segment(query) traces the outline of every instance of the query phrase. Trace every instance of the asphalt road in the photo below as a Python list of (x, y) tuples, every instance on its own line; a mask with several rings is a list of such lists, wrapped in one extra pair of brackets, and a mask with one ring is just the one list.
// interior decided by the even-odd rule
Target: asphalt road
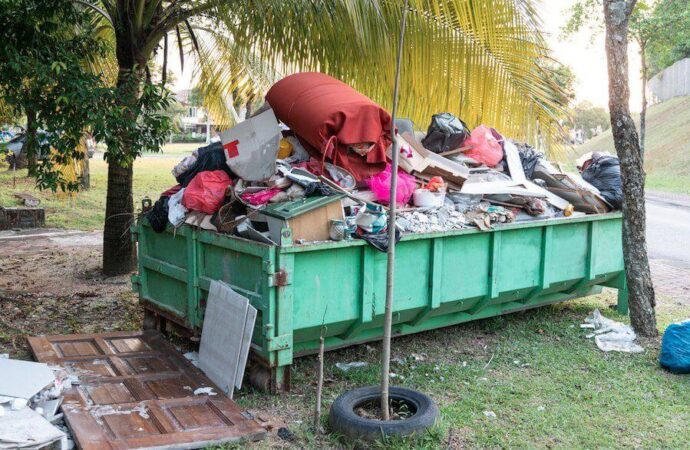
[(647, 238), (649, 255), (651, 259), (660, 259), (679, 267), (690, 268), (690, 197), (670, 194), (647, 193)]

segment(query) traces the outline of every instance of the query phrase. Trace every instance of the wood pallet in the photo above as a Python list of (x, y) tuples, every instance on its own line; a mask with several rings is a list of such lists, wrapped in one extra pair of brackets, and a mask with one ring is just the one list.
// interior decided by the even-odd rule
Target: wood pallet
[[(181, 355), (160, 333), (154, 331), (30, 337), (29, 344), (37, 361), (62, 366), (70, 373), (79, 376), (80, 384), (66, 391), (62, 408), (67, 423), (73, 433), (78, 447), (85, 450), (98, 449), (198, 448), (221, 443), (263, 439), (267, 433), (247, 412), (243, 412), (233, 401), (224, 395), (204, 374)], [(212, 387), (216, 395), (194, 395), (194, 390), (201, 387)]]

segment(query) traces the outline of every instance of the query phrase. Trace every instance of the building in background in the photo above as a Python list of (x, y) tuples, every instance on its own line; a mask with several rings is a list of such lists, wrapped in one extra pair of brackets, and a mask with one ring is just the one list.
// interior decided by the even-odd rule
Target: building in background
[(179, 117), (180, 134), (187, 136), (194, 140), (209, 142), (216, 132), (215, 125), (205, 109), (196, 98), (192, 89), (179, 90), (175, 95), (177, 102), (179, 103), (181, 112)]

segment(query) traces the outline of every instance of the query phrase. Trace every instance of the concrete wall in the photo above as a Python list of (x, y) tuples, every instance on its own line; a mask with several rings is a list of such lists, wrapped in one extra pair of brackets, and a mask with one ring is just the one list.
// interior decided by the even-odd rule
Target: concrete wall
[(649, 91), (652, 95), (652, 103), (656, 103), (665, 101), (673, 97), (690, 95), (690, 58), (686, 58), (675, 63), (658, 74), (651, 79), (648, 84)]

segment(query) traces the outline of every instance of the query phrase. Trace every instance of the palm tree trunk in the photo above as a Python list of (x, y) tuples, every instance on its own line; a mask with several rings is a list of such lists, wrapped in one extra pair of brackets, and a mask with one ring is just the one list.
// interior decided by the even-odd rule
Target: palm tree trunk
[(642, 155), (635, 126), (629, 111), (629, 95), (627, 51), (628, 45), (628, 20), (637, 0), (604, 0), (604, 13), (606, 25), (606, 50), (608, 66), (609, 88), (609, 107), (612, 130), (616, 151), (620, 160), (623, 186), (623, 246), (629, 301), (631, 324), (638, 334), (649, 337), (658, 335), (655, 316), (655, 296), (649, 266), (645, 233), (646, 223), (644, 182), (645, 178), (642, 161)]
[[(130, 227), (134, 220), (133, 196), (132, 192), (133, 170), (132, 165), (126, 165), (113, 161), (108, 164), (108, 176), (103, 248), (103, 273), (109, 276), (126, 274), (134, 270), (136, 262), (135, 247), (131, 239)], [(131, 57), (122, 57), (118, 51), (119, 72), (118, 77), (118, 88), (120, 92), (118, 99), (118, 106), (130, 109), (131, 113), (135, 114), (134, 109), (141, 93), (140, 85), (144, 75), (142, 68), (146, 64), (135, 64), (135, 59)], [(128, 134), (124, 133), (120, 140), (124, 148), (124, 152), (132, 154), (134, 150)], [(131, 55), (131, 51), (126, 54)]]

